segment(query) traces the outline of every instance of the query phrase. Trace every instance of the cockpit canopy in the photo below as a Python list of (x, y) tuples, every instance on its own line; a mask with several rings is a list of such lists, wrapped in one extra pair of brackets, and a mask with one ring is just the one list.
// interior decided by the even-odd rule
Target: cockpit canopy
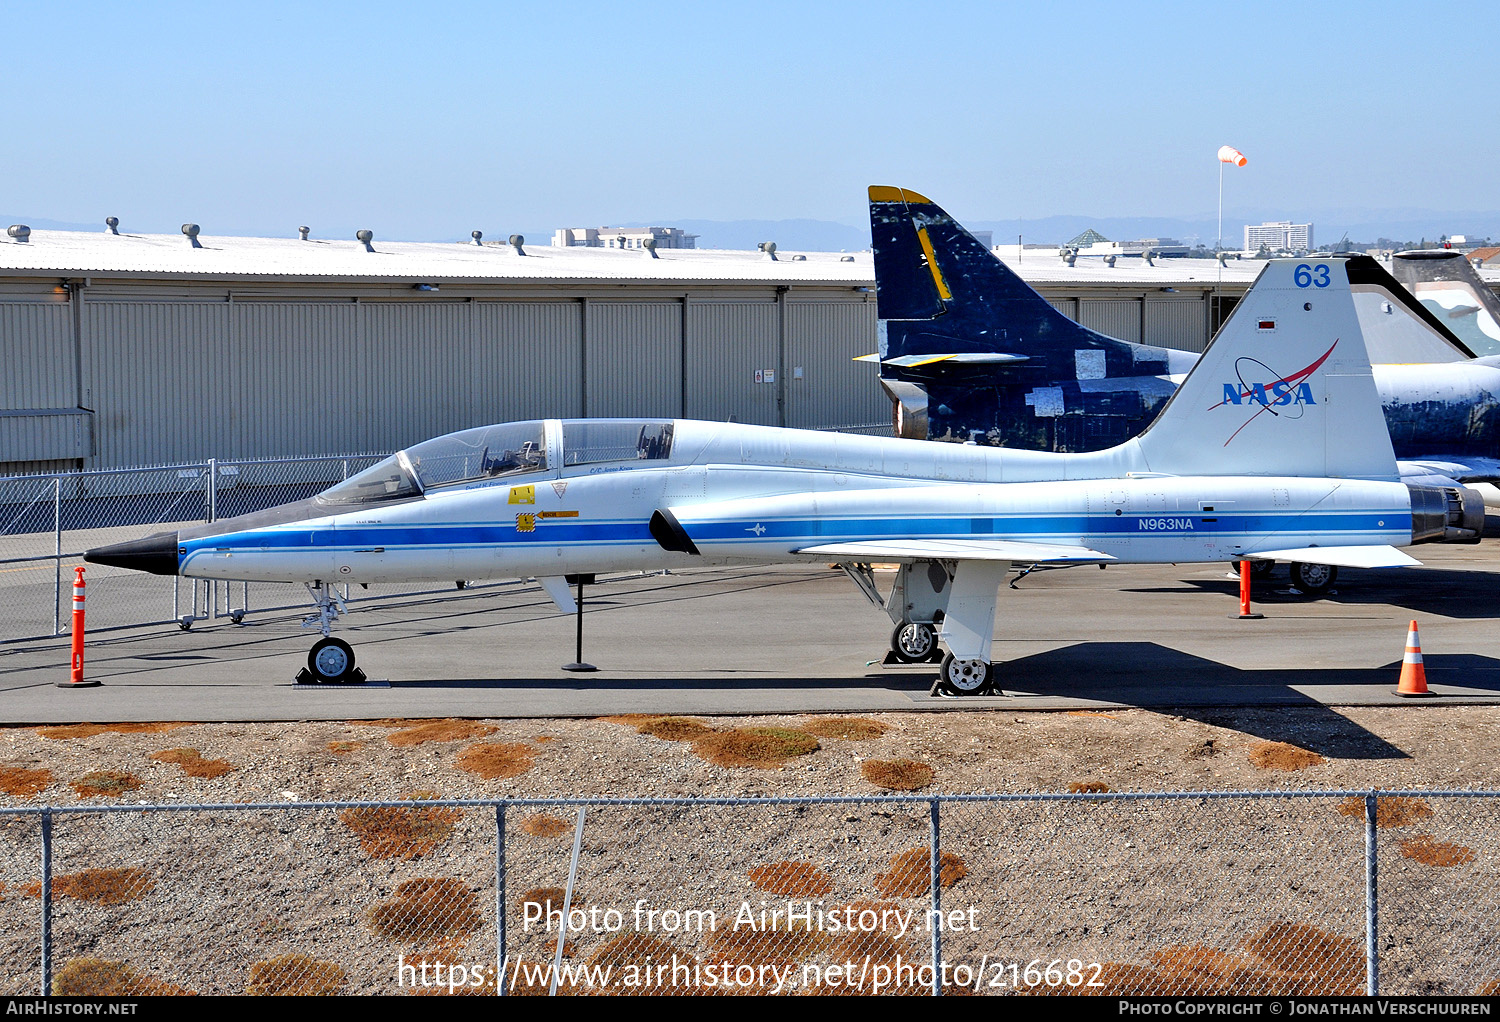
[(657, 460), (671, 456), (673, 421), (603, 420), (566, 420), (561, 423), (562, 452), (548, 452), (544, 420), (500, 424), (457, 432), (420, 443), (390, 457), (321, 493), (317, 499), (324, 504), (351, 505), (415, 498), (434, 488), (542, 471), (552, 465), (565, 467), (614, 461)]

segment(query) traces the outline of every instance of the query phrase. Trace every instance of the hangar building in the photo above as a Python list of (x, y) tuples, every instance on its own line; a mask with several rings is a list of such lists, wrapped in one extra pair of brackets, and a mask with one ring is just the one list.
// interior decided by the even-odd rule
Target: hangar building
[[(891, 409), (868, 364), (851, 360), (876, 349), (876, 315), (870, 254), (707, 251), (384, 242), (36, 231), (0, 243), (0, 475), (230, 459), (389, 451), (448, 431), (515, 418), (588, 416), (678, 416), (814, 428), (872, 426), (890, 421)], [(1130, 339), (1201, 351), (1215, 321), (1213, 291), (1242, 294), (1260, 264), (1198, 265), (1188, 259), (1138, 267), (1068, 266), (1027, 250), (1008, 259), (1063, 311), (1096, 329)]]

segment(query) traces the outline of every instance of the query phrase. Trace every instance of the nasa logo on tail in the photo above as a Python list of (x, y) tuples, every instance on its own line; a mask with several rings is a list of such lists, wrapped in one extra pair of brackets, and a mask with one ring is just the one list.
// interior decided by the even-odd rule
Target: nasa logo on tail
[[(1254, 409), (1239, 428), (1225, 442), (1225, 447), (1251, 422), (1263, 413), (1294, 419), (1300, 418), (1305, 406), (1318, 404), (1308, 380), (1330, 356), (1339, 343), (1337, 338), (1327, 351), (1310, 365), (1296, 372), (1280, 376), (1266, 364), (1252, 357), (1242, 356), (1235, 359), (1234, 367), (1237, 383), (1224, 382), (1221, 401), (1209, 409), (1231, 406)], [(1251, 382), (1255, 377), (1272, 376), (1268, 382)]]

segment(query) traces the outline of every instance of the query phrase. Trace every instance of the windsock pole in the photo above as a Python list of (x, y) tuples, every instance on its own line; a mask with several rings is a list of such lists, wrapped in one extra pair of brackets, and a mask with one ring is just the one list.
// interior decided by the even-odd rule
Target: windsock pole
[(84, 566), (75, 566), (75, 579), (73, 587), (71, 656), (71, 682), (59, 682), (58, 687), (70, 688), (96, 686), (100, 684), (97, 680), (87, 682), (84, 677), (85, 589)]

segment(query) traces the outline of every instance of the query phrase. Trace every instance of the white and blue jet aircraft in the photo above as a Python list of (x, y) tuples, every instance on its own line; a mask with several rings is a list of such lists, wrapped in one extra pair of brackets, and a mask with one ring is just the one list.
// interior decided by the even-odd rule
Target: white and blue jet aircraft
[[(309, 670), (318, 681), (347, 681), (355, 668), (351, 646), (328, 633), (340, 609), (335, 584), (535, 576), (564, 613), (573, 611), (565, 575), (734, 563), (838, 562), (896, 624), (892, 645), (899, 658), (917, 663), (945, 645), (938, 686), (951, 695), (988, 692), (998, 591), (1012, 563), (1171, 563), (1269, 559), (1369, 567), (1417, 564), (1397, 548), (1424, 542), (1475, 542), (1483, 531), (1483, 500), (1472, 489), (1402, 484), (1355, 311), (1344, 261), (1272, 261), (1154, 423), (1138, 437), (1097, 453), (1052, 453), (687, 420), (539, 420), (469, 429), (418, 444), (310, 499), (249, 515), (88, 551), (88, 561), (197, 579), (304, 582), (314, 596), (323, 637), (309, 653)], [(882, 599), (868, 566), (872, 561), (900, 564), (892, 592)]]

